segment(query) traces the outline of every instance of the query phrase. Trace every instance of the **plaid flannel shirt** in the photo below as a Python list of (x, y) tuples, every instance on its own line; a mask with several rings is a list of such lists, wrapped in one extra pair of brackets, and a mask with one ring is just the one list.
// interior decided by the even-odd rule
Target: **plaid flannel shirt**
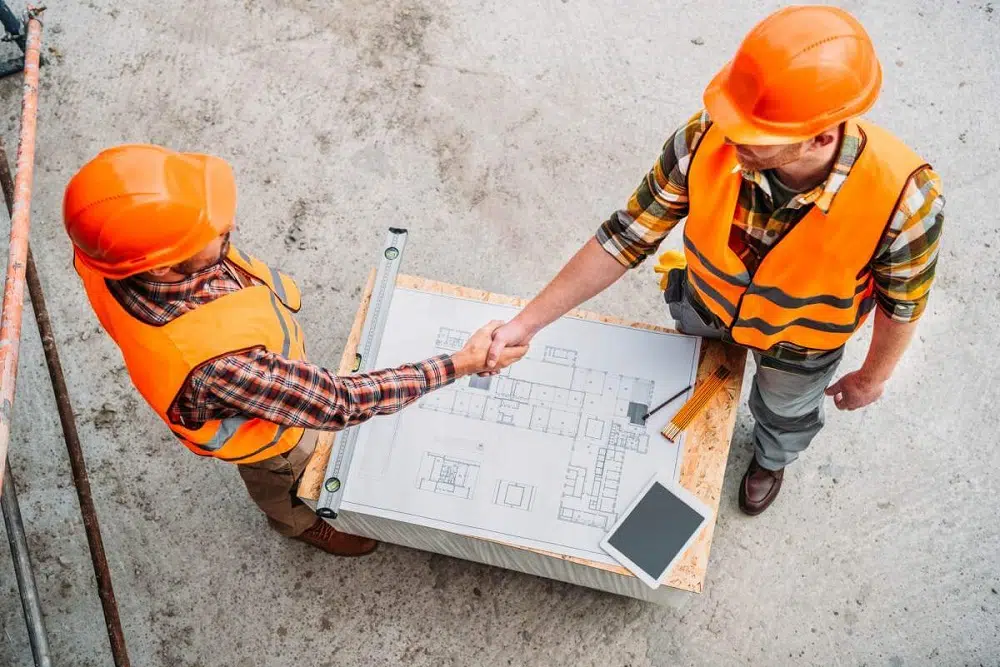
[[(935, 272), (940, 235), (942, 230), (944, 199), (939, 176), (927, 166), (913, 175), (907, 184), (882, 243), (871, 264), (877, 302), (880, 308), (896, 322), (915, 322), (924, 311)], [(656, 250), (663, 239), (688, 213), (687, 173), (694, 151), (711, 125), (708, 113), (703, 110), (695, 114), (665, 142), (660, 157), (623, 209), (618, 211), (600, 227), (596, 235), (603, 248), (625, 266), (635, 267)], [(825, 182), (787, 202), (783, 207), (775, 209), (768, 179), (758, 171), (744, 170), (730, 243), (752, 274), (766, 254), (814, 206), (828, 212), (859, 154), (861, 140), (856, 131), (845, 133), (834, 167)]]
[[(193, 372), (168, 411), (168, 419), (187, 428), (198, 428), (208, 421), (243, 415), (284, 425), (324, 430), (340, 430), (377, 415), (399, 411), (428, 392), (448, 384), (455, 379), (455, 367), (449, 355), (442, 355), (398, 368), (340, 377), (321, 367), (257, 348), (208, 361)], [(131, 315), (148, 324), (161, 326), (200, 305), (259, 282), (226, 261), (197, 273), (178, 283), (155, 282), (135, 276), (119, 281), (107, 281), (108, 287), (119, 302)]]

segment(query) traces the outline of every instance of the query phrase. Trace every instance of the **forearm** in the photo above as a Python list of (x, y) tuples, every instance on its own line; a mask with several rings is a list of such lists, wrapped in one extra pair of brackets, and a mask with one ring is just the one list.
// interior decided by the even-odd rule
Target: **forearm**
[(516, 316), (515, 320), (532, 334), (537, 332), (572, 309), (596, 295), (614, 283), (627, 271), (627, 267), (623, 265), (602, 248), (595, 238), (591, 238), (570, 260), (549, 284)]
[(361, 423), (375, 416), (396, 413), (428, 393), (452, 382), (456, 377), (456, 368), (450, 356), (442, 355), (418, 363), (356, 375), (332, 377), (337, 389), (337, 400), (331, 402), (334, 429), (327, 426), (326, 430), (337, 430)]
[(687, 163), (708, 126), (708, 115), (701, 110), (688, 119), (664, 144), (660, 157), (646, 175), (623, 209), (617, 211), (601, 225), (596, 236), (588, 241), (545, 288), (512, 322), (530, 336), (616, 282), (628, 269), (637, 266), (658, 248), (659, 244), (688, 213), (687, 176)]
[(455, 364), (449, 356), (434, 357), (418, 363), (356, 375), (340, 376), (309, 362), (292, 360), (260, 350), (216, 360), (203, 376), (200, 404), (216, 406), (210, 418), (239, 415), (258, 418), (285, 426), (329, 430), (339, 430), (365, 421), (377, 415), (397, 412), (427, 393), (452, 382), (456, 376)]
[(916, 321), (906, 322), (898, 322), (893, 320), (878, 307), (875, 314), (873, 334), (871, 343), (865, 360), (859, 372), (865, 379), (879, 383), (883, 383), (889, 380), (913, 337), (917, 325)]

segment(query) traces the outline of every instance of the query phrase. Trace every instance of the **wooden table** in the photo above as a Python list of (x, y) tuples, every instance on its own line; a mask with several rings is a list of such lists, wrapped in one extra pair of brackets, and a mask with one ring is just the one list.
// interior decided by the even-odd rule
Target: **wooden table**
[[(702, 342), (697, 378), (699, 383), (722, 363), (733, 371), (723, 390), (714, 397), (710, 406), (688, 429), (679, 482), (713, 510), (713, 518), (675, 566), (665, 585), (656, 591), (649, 589), (624, 568), (498, 542), (416, 527), (411, 532), (396, 522), (374, 517), (346, 520), (343, 514), (331, 523), (338, 528), (377, 539), (512, 569), (661, 603), (668, 601), (671, 592), (684, 591), (699, 593), (703, 590), (714, 528), (742, 384), (746, 349), (707, 339)], [(451, 295), (491, 303), (523, 307), (527, 300), (400, 274), (396, 283), (397, 287)], [(335, 435), (327, 431), (321, 436), (299, 487), (299, 497), (315, 508)], [(369, 278), (341, 359), (339, 374), (350, 373), (373, 289), (375, 274), (374, 269)], [(672, 332), (668, 328), (580, 311), (572, 311), (568, 316), (662, 332)]]

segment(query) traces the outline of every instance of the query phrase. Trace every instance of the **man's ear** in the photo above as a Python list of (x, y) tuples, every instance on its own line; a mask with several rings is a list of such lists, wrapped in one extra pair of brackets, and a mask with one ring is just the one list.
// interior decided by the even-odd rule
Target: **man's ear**
[(826, 147), (838, 140), (839, 135), (837, 127), (822, 133), (816, 136), (811, 140), (812, 144), (812, 148), (821, 148)]
[(157, 267), (159, 268), (150, 269), (144, 273), (152, 278), (160, 278), (168, 274), (172, 271), (172, 267)]

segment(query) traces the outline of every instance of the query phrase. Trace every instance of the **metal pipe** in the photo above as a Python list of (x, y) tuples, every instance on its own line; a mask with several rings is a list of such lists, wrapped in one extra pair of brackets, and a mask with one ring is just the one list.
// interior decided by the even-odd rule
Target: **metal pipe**
[(11, 550), (16, 580), (21, 599), (31, 649), (36, 667), (52, 667), (44, 622), (21, 515), (16, 493), (15, 481), (8, 462), (6, 464), (7, 490), (0, 498), (0, 504)]
[[(15, 392), (24, 295), (26, 263), (30, 225), (30, 206), (33, 175), (36, 131), (41, 33), (40, 11), (29, 6), (25, 58), (20, 136), (17, 154), (17, 168), (14, 186), (14, 204), (12, 209), (9, 250), (0, 321), (0, 460), (6, 460), (10, 435), (12, 411)], [(3, 492), (3, 475), (0, 473), (0, 496)]]
[[(109, 568), (103, 544), (99, 522), (90, 487), (89, 478), (68, 389), (65, 380), (43, 290), (30, 247), (27, 256), (26, 282), (42, 344), (69, 458), (91, 556), (115, 667), (128, 667), (130, 663)], [(2, 136), (0, 136), (0, 184), (9, 213), (13, 205), (14, 185)]]
[[(27, 284), (44, 351), (74, 480), (103, 612), (114, 664), (118, 667), (129, 667), (130, 663), (113, 586), (112, 578), (104, 547), (98, 518), (91, 491), (87, 469), (62, 368), (36, 267), (29, 247), (27, 270)], [(5, 158), (0, 162), (0, 173), (9, 172)]]

